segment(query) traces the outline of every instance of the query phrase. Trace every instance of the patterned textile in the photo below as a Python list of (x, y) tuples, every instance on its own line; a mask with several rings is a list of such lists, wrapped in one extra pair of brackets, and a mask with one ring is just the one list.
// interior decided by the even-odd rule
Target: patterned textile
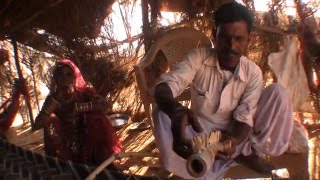
[[(0, 138), (0, 162), (3, 166), (1, 168), (0, 176), (3, 179), (51, 179), (49, 180), (66, 179), (81, 180), (86, 178), (91, 173), (95, 170), (96, 166), (89, 166), (85, 164), (81, 164), (75, 163), (71, 161), (63, 161), (54, 157), (43, 155), (27, 150), (15, 145), (10, 143), (4, 139)], [(145, 180), (162, 179), (154, 176), (141, 176), (122, 173), (121, 171), (116, 171), (108, 169), (105, 169), (97, 175), (95, 179), (107, 180), (109, 179), (113, 180), (117, 179), (136, 180)]]

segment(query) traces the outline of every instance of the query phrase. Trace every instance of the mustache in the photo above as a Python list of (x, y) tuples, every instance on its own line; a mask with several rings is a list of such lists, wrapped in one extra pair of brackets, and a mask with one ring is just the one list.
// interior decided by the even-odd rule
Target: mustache
[(240, 56), (240, 53), (234, 50), (231, 49), (229, 50), (224, 51), (224, 54), (227, 55)]

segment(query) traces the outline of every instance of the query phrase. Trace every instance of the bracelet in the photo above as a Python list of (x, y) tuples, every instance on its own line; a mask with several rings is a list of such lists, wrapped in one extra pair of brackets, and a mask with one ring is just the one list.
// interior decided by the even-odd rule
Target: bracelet
[(79, 112), (78, 103), (77, 104), (76, 102), (75, 107), (76, 112)]
[(51, 100), (56, 104), (60, 105), (60, 104), (57, 100), (52, 97), (51, 96)]
[(44, 109), (43, 108), (40, 112), (46, 113), (45, 114), (50, 116), (51, 114), (48, 110)]
[(180, 103), (176, 103), (165, 113), (168, 115), (171, 120), (175, 118), (176, 115), (182, 112), (186, 111), (186, 107), (180, 104)]
[(45, 101), (43, 106), (41, 110), (42, 111), (49, 115), (53, 112), (54, 112), (57, 107), (60, 106), (60, 103), (52, 97), (49, 98), (45, 100), (47, 101)]
[(84, 108), (84, 112), (87, 112), (88, 110), (88, 104), (86, 103), (83, 104)]
[(92, 111), (93, 109), (93, 103), (91, 102), (87, 102), (89, 103), (76, 103), (75, 108), (76, 108), (76, 112), (85, 112)]

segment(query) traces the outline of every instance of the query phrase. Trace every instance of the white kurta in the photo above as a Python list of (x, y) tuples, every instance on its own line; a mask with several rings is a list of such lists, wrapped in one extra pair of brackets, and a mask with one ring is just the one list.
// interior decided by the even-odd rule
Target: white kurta
[[(275, 84), (265, 89), (261, 96), (263, 87), (261, 70), (257, 65), (245, 57), (241, 57), (240, 62), (233, 75), (229, 80), (226, 86), (223, 89), (223, 74), (220, 69), (215, 53), (213, 49), (195, 49), (189, 53), (183, 61), (176, 66), (174, 70), (166, 74), (161, 76), (161, 82), (167, 82), (176, 98), (190, 83), (191, 89), (191, 109), (197, 116), (206, 134), (218, 130), (231, 130), (233, 119), (247, 124), (255, 129), (247, 139), (237, 147), (237, 150), (233, 157), (242, 154), (247, 155), (251, 154), (251, 148), (262, 154), (275, 155), (279, 155), (284, 152), (287, 148), (292, 129), (292, 113), (290, 101), (284, 89), (279, 85)], [(156, 111), (153, 114), (155, 139), (160, 152), (160, 160), (163, 167), (177, 175), (188, 179), (193, 178), (187, 173), (185, 165), (186, 161), (173, 152), (172, 147), (171, 121), (165, 113)], [(235, 162), (231, 161), (216, 161), (212, 167), (212, 170), (207, 172), (204, 178), (209, 179), (215, 179), (221, 176), (228, 166), (229, 167)], [(192, 130), (190, 126), (187, 130), (187, 134), (190, 138), (197, 134)]]

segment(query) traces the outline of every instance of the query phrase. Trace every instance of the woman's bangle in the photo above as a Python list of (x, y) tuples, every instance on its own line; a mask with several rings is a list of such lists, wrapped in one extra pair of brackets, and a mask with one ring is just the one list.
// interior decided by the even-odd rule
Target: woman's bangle
[(49, 110), (44, 109), (43, 108), (40, 112), (44, 113), (49, 116), (52, 114), (48, 111)]
[(87, 103), (76, 103), (75, 108), (77, 113), (78, 112), (85, 112), (92, 111), (93, 109), (93, 104), (91, 101)]

